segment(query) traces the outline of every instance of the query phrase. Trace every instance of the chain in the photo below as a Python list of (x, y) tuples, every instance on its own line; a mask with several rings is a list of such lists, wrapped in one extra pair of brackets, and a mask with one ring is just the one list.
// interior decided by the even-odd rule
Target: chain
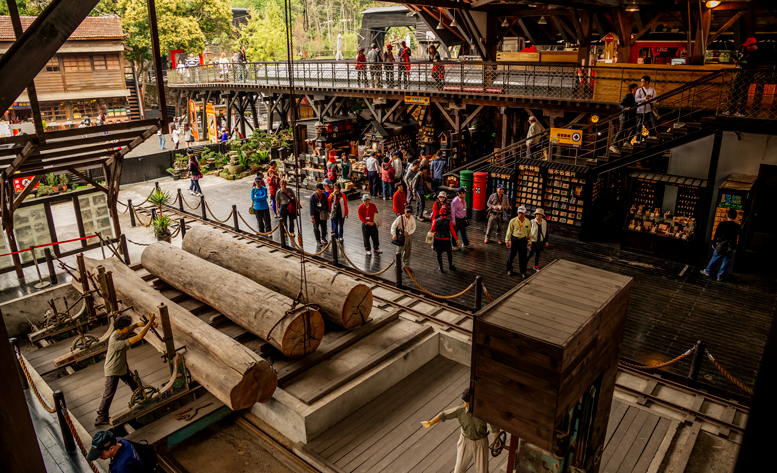
[(183, 197), (183, 195), (182, 194), (181, 198), (183, 202), (189, 209), (193, 211), (198, 209), (200, 206), (202, 202), (202, 200), (199, 201), (196, 206), (192, 207)]
[(385, 272), (394, 265), (395, 261), (396, 260), (392, 259), (391, 263), (385, 268), (377, 272), (367, 272), (360, 269), (350, 260), (344, 250), (344, 247), (338, 240), (337, 243), (340, 249), (340, 254), (345, 257), (346, 261), (355, 269), (360, 272), (368, 275), (375, 276), (379, 275)]
[(321, 254), (326, 251), (335, 239), (331, 238), (327, 244), (323, 249), (318, 252), (313, 254), (305, 252), (296, 242), (294, 238), (289, 236), (287, 232), (287, 235), (295, 248), (306, 255), (311, 256), (317, 256)]
[(148, 223), (143, 223), (142, 218), (141, 220), (140, 216), (133, 206), (133, 210), (132, 210), (136, 218), (141, 225), (145, 227), (149, 227), (150, 226), (152, 222), (151, 217), (149, 217)]
[(662, 368), (673, 364), (681, 360), (689, 355), (695, 351), (696, 347), (694, 346), (684, 353), (677, 357), (669, 361), (655, 365), (645, 365), (633, 364), (620, 360), (619, 363), (626, 366), (636, 369), (647, 370)]
[(739, 381), (731, 375), (717, 362), (709, 351), (705, 349), (705, 353), (709, 359), (718, 370), (728, 379), (735, 384), (741, 389), (751, 395), (753, 394), (753, 390)]
[(20, 355), (18, 359), (28, 383), (32, 389), (38, 400), (42, 406), (47, 412), (51, 413), (55, 413), (56, 409), (53, 407), (49, 407), (39, 392), (28, 371), (26, 364)]
[(206, 201), (205, 204), (207, 210), (210, 214), (212, 218), (216, 221), (220, 223), (224, 223), (228, 221), (231, 218), (234, 211), (230, 211), (229, 215), (223, 220), (218, 220), (220, 219), (216, 218), (214, 214), (207, 203)]
[(152, 244), (148, 244), (138, 243), (133, 241), (129, 239), (127, 239), (127, 241), (138, 246), (148, 247)]
[(239, 212), (238, 211), (238, 216), (249, 229), (258, 235), (262, 236), (266, 236), (270, 235), (274, 232), (279, 228), (280, 224), (278, 224), (272, 229), (269, 232), (263, 233), (256, 230), (245, 220)]
[[(88, 453), (79, 436), (75, 428), (69, 415), (69, 411), (64, 406), (61, 410), (63, 414), (64, 418), (73, 437), (76, 443), (85, 459)], [(86, 460), (90, 467), (93, 473), (100, 473), (100, 471), (92, 461)]]
[(489, 302), (493, 302), (494, 300), (483, 284), (482, 286), (483, 290), (485, 294), (489, 301)]
[(404, 268), (406, 272), (417, 286), (426, 294), (435, 298), (442, 299), (452, 299), (460, 297), (465, 294), (474, 287), (476, 283), (474, 282), (469, 286), (462, 291), (456, 294), (448, 296), (443, 296), (435, 294), (429, 291), (425, 288), (416, 280), (411, 271), (406, 268)]
[(198, 407), (193, 413), (189, 414), (187, 413), (192, 410), (192, 407), (174, 416), (176, 420), (188, 421), (195, 417), (201, 409), (205, 408), (212, 405), (212, 402), (205, 405)]

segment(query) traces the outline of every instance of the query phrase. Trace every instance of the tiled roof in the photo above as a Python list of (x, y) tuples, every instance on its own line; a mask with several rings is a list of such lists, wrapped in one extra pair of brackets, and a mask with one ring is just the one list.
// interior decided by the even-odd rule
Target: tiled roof
[[(69, 39), (74, 40), (115, 39), (122, 39), (124, 35), (121, 26), (121, 20), (119, 17), (112, 16), (108, 17), (87, 17), (83, 21), (72, 34)], [(15, 36), (12, 24), (9, 16), (0, 16), (0, 41), (5, 40), (15, 40)], [(22, 29), (25, 30), (32, 24), (36, 17), (21, 16)]]

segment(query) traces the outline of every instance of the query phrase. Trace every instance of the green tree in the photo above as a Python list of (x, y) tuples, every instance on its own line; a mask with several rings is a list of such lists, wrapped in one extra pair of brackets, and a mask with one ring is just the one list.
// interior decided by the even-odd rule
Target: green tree
[(250, 61), (258, 61), (281, 60), (286, 57), (286, 38), (285, 19), (280, 5), (275, 1), (268, 1), (266, 7), (261, 15), (256, 11), (251, 11), (251, 18), (241, 30), (241, 38), (246, 47), (246, 52)]

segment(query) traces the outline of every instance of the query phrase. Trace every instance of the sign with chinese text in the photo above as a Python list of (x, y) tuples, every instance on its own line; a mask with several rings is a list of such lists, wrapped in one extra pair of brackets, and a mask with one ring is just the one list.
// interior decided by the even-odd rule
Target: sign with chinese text
[[(20, 192), (24, 190), (27, 185), (31, 182), (34, 176), (26, 176), (28, 177), (14, 178), (13, 180), (13, 184), (15, 192)], [(33, 189), (35, 189), (40, 185), (37, 183)]]
[(429, 97), (406, 96), (405, 96), (403, 101), (407, 104), (418, 104), (427, 105), (431, 102), (430, 101)]
[(550, 135), (550, 142), (555, 144), (572, 146), (575, 147), (579, 147), (582, 142), (582, 135), (580, 130), (560, 128), (551, 128)]

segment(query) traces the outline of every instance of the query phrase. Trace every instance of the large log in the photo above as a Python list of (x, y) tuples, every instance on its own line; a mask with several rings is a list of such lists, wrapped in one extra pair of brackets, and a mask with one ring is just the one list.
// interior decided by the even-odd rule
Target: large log
[[(163, 296), (129, 268), (114, 258), (99, 260), (84, 258), (87, 271), (97, 274), (97, 268), (100, 264), (113, 273), (114, 287), (118, 298), (124, 306), (134, 308), (124, 313), (131, 314), (135, 322), (140, 321), (140, 316), (158, 312), (158, 305), (167, 304), (173, 336), (177, 347), (185, 347), (184, 354), (186, 366), (192, 377), (232, 410), (246, 409), (258, 402), (266, 402), (271, 398), (277, 386), (277, 375), (269, 363), (243, 345), (205, 323), (188, 311)], [(150, 332), (144, 339), (161, 352), (165, 353), (165, 344)], [(74, 280), (73, 285), (81, 291), (81, 285)], [(161, 324), (156, 330), (164, 337)]]
[[(201, 225), (188, 229), (182, 245), (184, 250), (210, 262), (240, 274), (270, 289), (292, 298), (296, 297), (300, 290), (300, 269), (296, 261), (285, 258), (282, 252), (271, 252), (268, 248), (257, 247), (235, 239), (229, 235), (209, 226)], [(313, 303), (320, 305), (320, 311), (324, 317), (348, 329), (354, 328), (368, 321), (373, 302), (372, 292), (368, 286), (359, 282), (351, 276), (309, 263), (305, 267), (309, 300)]]
[(288, 357), (299, 358), (315, 351), (324, 335), (324, 323), (320, 313), (309, 306), (294, 307), (294, 301), (234, 272), (211, 263), (164, 242), (157, 242), (145, 248), (140, 260), (147, 271), (179, 290), (214, 308), (237, 324), (273, 345)]

